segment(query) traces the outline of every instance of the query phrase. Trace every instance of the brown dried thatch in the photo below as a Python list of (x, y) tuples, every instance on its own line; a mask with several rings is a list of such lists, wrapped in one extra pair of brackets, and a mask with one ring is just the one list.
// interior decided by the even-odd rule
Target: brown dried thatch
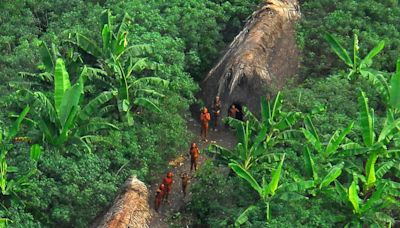
[(220, 95), (222, 102), (222, 111), (225, 112), (230, 104), (235, 103), (245, 105), (254, 111), (258, 111), (260, 97), (274, 92), (274, 88), (280, 88), (285, 84), (285, 80), (288, 76), (292, 76), (297, 73), (299, 63), (294, 30), (293, 26), (295, 21), (300, 17), (300, 13), (297, 0), (267, 0), (265, 5), (255, 12), (249, 19), (244, 28), (235, 38), (224, 55), (212, 70), (211, 70), (202, 84), (202, 98), (205, 102), (207, 106), (211, 106), (213, 99), (216, 95)]
[(112, 206), (101, 220), (91, 227), (112, 228), (144, 228), (149, 227), (149, 223), (151, 218), (151, 213), (148, 202), (148, 192), (147, 188), (143, 182), (134, 177), (128, 179), (122, 187), (119, 194), (114, 201)]

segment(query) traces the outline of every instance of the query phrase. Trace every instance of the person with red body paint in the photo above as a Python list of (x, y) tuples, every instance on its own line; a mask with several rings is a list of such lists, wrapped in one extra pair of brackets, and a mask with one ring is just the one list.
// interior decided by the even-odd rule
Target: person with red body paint
[(163, 184), (161, 184), (157, 190), (156, 192), (155, 203), (155, 209), (158, 213), (158, 209), (160, 208), (160, 206), (165, 194), (165, 185)]
[(199, 154), (199, 149), (196, 144), (197, 143), (192, 143), (190, 150), (191, 163), (191, 167), (190, 170), (192, 171), (194, 167), (195, 172), (197, 170)]
[(169, 192), (170, 192), (172, 188), (173, 178), (173, 174), (172, 172), (168, 172), (166, 177), (163, 178), (163, 184), (165, 185), (164, 198), (167, 202), (168, 200)]
[(209, 124), (208, 124), (211, 119), (210, 113), (208, 113), (208, 109), (205, 107), (204, 107), (200, 115), (201, 127), (201, 136), (203, 141), (207, 142), (207, 136), (208, 132)]

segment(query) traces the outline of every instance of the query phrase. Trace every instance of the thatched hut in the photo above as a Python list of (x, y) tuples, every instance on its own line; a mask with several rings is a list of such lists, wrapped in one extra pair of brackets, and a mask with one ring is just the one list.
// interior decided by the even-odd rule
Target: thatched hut
[(285, 82), (288, 77), (293, 76), (297, 73), (299, 64), (294, 28), (294, 23), (300, 16), (299, 6), (297, 0), (267, 0), (261, 8), (253, 13), (246, 23), (244, 28), (235, 38), (224, 55), (209, 73), (201, 85), (202, 89), (201, 97), (207, 106), (211, 106), (214, 96), (220, 95), (222, 102), (222, 112), (225, 113), (231, 104), (245, 105), (255, 112), (259, 112), (260, 96), (273, 95), (276, 90), (284, 86)]
[(133, 177), (129, 178), (121, 188), (119, 193), (114, 201), (112, 205), (102, 218), (97, 220), (91, 227), (112, 228), (144, 228), (149, 227), (151, 217), (151, 213), (148, 202), (148, 192), (147, 188), (144, 183), (140, 181), (137, 178)]

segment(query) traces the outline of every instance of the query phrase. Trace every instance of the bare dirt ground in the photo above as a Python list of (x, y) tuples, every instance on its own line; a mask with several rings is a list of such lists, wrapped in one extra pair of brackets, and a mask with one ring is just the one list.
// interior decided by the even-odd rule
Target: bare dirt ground
[[(174, 216), (177, 216), (186, 210), (186, 206), (191, 198), (190, 185), (197, 180), (192, 178), (188, 188), (188, 193), (185, 199), (183, 196), (181, 185), (181, 174), (185, 172), (189, 174), (193, 178), (194, 172), (190, 172), (190, 167), (189, 146), (191, 142), (187, 142), (188, 147), (187, 150), (182, 151), (181, 155), (172, 161), (170, 163), (171, 169), (164, 172), (166, 173), (171, 170), (174, 174), (174, 182), (169, 197), (169, 202), (161, 205), (158, 214), (154, 209), (155, 192), (157, 188), (162, 181), (163, 176), (160, 176), (159, 182), (149, 186), (150, 195), (149, 199), (149, 203), (151, 207), (152, 215), (152, 220), (150, 224), (150, 228), (166, 228), (170, 226), (183, 227), (189, 227), (190, 224), (193, 224), (190, 217), (186, 216), (178, 221), (174, 222)], [(203, 153), (203, 149), (207, 148), (210, 143), (214, 143), (229, 148), (233, 148), (236, 142), (233, 132), (223, 126), (219, 127), (218, 131), (214, 131), (210, 128), (208, 139), (208, 143), (202, 142), (199, 134), (200, 130), (200, 126), (198, 122), (193, 119), (188, 119), (188, 128), (195, 136), (193, 142), (197, 143), (201, 151), (200, 164), (200, 168), (207, 158)]]

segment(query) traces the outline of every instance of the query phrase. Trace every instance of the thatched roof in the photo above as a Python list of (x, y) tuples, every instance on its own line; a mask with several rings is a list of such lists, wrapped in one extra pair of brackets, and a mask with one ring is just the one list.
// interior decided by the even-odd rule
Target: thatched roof
[(97, 222), (91, 227), (112, 228), (144, 228), (149, 227), (149, 223), (151, 218), (151, 213), (148, 202), (148, 192), (147, 188), (144, 183), (134, 177), (129, 178), (121, 188), (119, 193), (107, 213)]
[(244, 28), (235, 38), (226, 52), (216, 65), (211, 70), (202, 84), (202, 97), (207, 106), (211, 106), (213, 98), (217, 95), (221, 97), (224, 113), (230, 104), (235, 103), (240, 103), (247, 106), (254, 111), (258, 111), (260, 97), (270, 93), (274, 93), (274, 89), (281, 88), (285, 83), (285, 79), (289, 76), (294, 76), (297, 72), (299, 63), (298, 58), (298, 53), (293, 26), (295, 21), (300, 17), (300, 13), (297, 0), (267, 0), (264, 6), (255, 12), (248, 20)]

